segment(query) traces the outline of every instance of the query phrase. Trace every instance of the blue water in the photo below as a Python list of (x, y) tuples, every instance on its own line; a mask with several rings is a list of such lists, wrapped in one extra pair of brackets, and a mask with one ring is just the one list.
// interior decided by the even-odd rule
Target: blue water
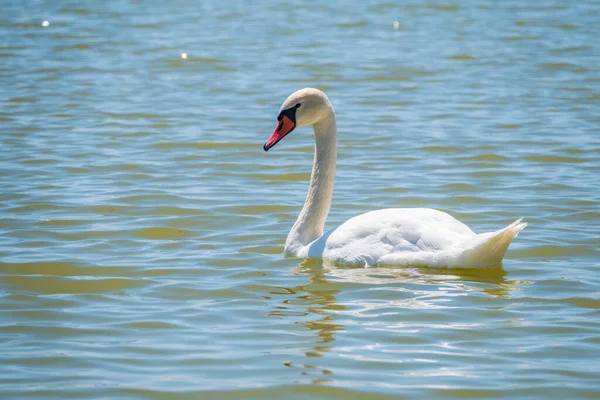
[[(600, 278), (600, 190), (597, 183), (600, 170), (600, 5), (599, 1), (328, 2), (303, 1), (266, 3), (85, 1), (3, 1), (0, 16), (0, 183), (0, 394), (5, 398), (383, 398), (597, 398), (600, 394)], [(329, 228), (361, 212), (388, 207), (433, 207), (450, 213), (478, 232), (496, 230), (523, 216), (530, 225), (513, 241), (501, 268), (477, 272), (403, 268), (333, 268), (316, 261), (282, 257), (283, 244), (305, 198), (313, 155), (313, 136), (309, 129), (296, 130), (267, 154), (261, 147), (275, 126), (280, 104), (292, 92), (307, 85), (325, 90), (336, 109), (338, 124), (338, 168)]]

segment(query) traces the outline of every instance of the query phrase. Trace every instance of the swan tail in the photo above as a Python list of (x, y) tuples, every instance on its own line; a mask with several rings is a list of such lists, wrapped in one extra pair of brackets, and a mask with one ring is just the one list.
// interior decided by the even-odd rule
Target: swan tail
[(527, 226), (527, 223), (521, 218), (504, 228), (495, 232), (482, 234), (478, 235), (475, 244), (462, 254), (459, 264), (464, 268), (475, 268), (499, 266), (512, 240), (517, 236), (519, 232)]

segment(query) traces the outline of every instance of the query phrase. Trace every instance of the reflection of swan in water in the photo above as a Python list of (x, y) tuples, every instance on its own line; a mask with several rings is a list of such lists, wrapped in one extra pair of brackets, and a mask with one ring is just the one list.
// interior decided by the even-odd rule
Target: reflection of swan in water
[[(298, 369), (301, 375), (310, 376), (319, 375), (312, 383), (323, 383), (328, 381), (329, 375), (335, 375), (335, 370), (328, 369), (329, 358), (317, 361), (334, 349), (347, 353), (348, 349), (342, 350), (346, 345), (336, 344), (336, 333), (351, 329), (353, 324), (364, 324), (357, 320), (348, 320), (348, 313), (355, 314), (362, 311), (378, 313), (385, 308), (397, 308), (432, 309), (448, 307), (448, 299), (457, 296), (463, 296), (469, 292), (478, 292), (501, 298), (510, 297), (510, 292), (526, 282), (505, 280), (506, 272), (502, 269), (482, 271), (453, 271), (450, 275), (447, 269), (413, 268), (344, 268), (323, 264), (322, 260), (307, 259), (291, 270), (294, 274), (307, 276), (308, 280), (306, 284), (286, 288), (286, 298), (276, 312), (270, 313), (279, 317), (301, 318), (300, 324), (316, 335), (303, 351), (307, 362), (287, 361), (283, 363), (285, 367)], [(393, 298), (378, 293), (374, 294), (376, 300), (353, 296), (355, 290), (363, 290), (391, 289), (406, 292)], [(407, 329), (407, 325), (384, 322), (385, 328), (399, 333)], [(343, 305), (338, 299), (347, 288)], [(347, 326), (341, 325), (345, 318)], [(433, 288), (422, 290), (428, 285)], [(304, 316), (308, 316), (310, 320), (306, 321)]]
[[(291, 305), (301, 305), (305, 307), (304, 313), (315, 317), (301, 323), (307, 330), (316, 333), (316, 339), (313, 343), (304, 353), (306, 357), (315, 358), (320, 358), (332, 349), (336, 333), (345, 329), (336, 319), (337, 311), (345, 311), (347, 307), (337, 304), (336, 296), (340, 291), (338, 286), (329, 281), (326, 276), (326, 271), (318, 260), (304, 260), (294, 270), (298, 273), (308, 276), (308, 283), (294, 287), (286, 288), (286, 292), (293, 294), (296, 298), (284, 300), (285, 307), (281, 307), (277, 312), (272, 312), (271, 315), (284, 316), (298, 316), (298, 310), (288, 306)], [(319, 371), (321, 376), (312, 383), (322, 383), (328, 381), (327, 376), (333, 374), (330, 370), (318, 367), (311, 363), (301, 364), (285, 361), (284, 366), (294, 368), (303, 368), (302, 375), (309, 375), (306, 370)], [(291, 309), (289, 313), (280, 309)]]
[(527, 281), (511, 280), (505, 279), (507, 272), (501, 268), (478, 270), (450, 270), (442, 268), (410, 268), (374, 267), (368, 268), (346, 267), (325, 261), (310, 269), (305, 269), (306, 261), (292, 270), (297, 273), (314, 273), (317, 268), (321, 268), (321, 274), (330, 276), (333, 280), (349, 283), (356, 283), (378, 285), (389, 285), (402, 283), (425, 284), (437, 284), (442, 287), (458, 289), (463, 292), (482, 292), (491, 296), (505, 298), (510, 296), (510, 292), (516, 290), (519, 285), (528, 283)]
[(307, 352), (306, 356), (315, 356), (319, 357), (331, 350), (331, 344), (335, 341), (334, 334), (337, 332), (343, 330), (343, 326), (335, 321), (336, 312), (347, 309), (344, 306), (337, 304), (335, 295), (339, 294), (340, 290), (329, 282), (326, 277), (325, 270), (319, 267), (319, 262), (315, 260), (306, 260), (299, 265), (309, 277), (307, 285), (300, 286), (307, 296), (301, 296), (311, 302), (306, 310), (320, 317), (316, 319), (303, 324), (308, 329), (315, 332), (319, 337), (318, 343), (314, 348), (314, 352)]

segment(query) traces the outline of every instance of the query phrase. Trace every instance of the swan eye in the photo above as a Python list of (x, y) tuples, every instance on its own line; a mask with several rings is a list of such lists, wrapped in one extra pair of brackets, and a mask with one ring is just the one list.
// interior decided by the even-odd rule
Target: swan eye
[(299, 104), (298, 102), (295, 106), (295, 108), (300, 108), (301, 106), (300, 102)]
[(296, 109), (299, 107), (300, 103), (298, 103), (298, 104), (287, 109), (281, 111), (279, 115), (278, 116), (277, 120), (280, 121), (282, 120), (284, 116), (288, 118), (294, 123), (296, 123)]

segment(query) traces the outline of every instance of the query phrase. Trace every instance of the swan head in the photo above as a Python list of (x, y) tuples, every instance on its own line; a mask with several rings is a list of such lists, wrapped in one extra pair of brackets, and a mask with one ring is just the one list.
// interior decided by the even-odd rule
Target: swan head
[(275, 129), (264, 145), (264, 150), (267, 151), (296, 128), (314, 125), (325, 118), (333, 112), (333, 108), (327, 97), (322, 91), (312, 88), (306, 88), (297, 91), (290, 95), (283, 103), (277, 118), (278, 123)]

